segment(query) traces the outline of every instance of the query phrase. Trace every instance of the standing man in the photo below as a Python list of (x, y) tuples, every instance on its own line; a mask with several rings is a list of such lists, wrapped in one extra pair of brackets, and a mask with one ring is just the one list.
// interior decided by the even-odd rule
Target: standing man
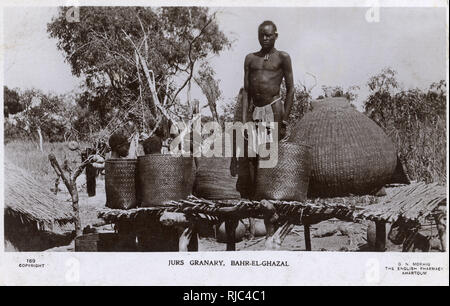
[[(287, 123), (293, 102), (294, 91), (292, 65), (289, 54), (283, 51), (280, 51), (275, 48), (275, 42), (278, 37), (277, 28), (275, 24), (271, 21), (265, 21), (258, 26), (258, 39), (262, 49), (258, 51), (247, 55), (244, 64), (244, 89), (242, 101), (242, 117), (243, 123), (253, 121), (268, 126), (273, 122), (278, 122), (278, 139), (282, 139), (286, 137), (286, 131)], [(240, 192), (242, 197), (249, 198), (253, 196), (255, 188), (255, 172), (257, 165), (257, 158), (249, 158), (246, 156), (237, 161), (235, 157), (232, 159), (231, 170), (232, 175), (238, 174), (237, 190)], [(280, 93), (280, 86), (284, 78), (287, 92), (286, 95), (286, 101), (283, 102)], [(270, 142), (270, 135), (265, 135), (268, 136), (264, 142)], [(266, 131), (258, 131), (258, 136), (260, 136)], [(260, 141), (262, 137), (258, 137)]]

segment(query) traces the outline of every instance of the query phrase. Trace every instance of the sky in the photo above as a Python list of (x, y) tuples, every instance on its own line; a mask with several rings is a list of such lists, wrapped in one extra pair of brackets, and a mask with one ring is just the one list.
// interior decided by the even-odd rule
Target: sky
[[(222, 104), (232, 100), (243, 85), (243, 64), (246, 54), (256, 51), (260, 48), (257, 38), (257, 27), (263, 20), (272, 20), (277, 26), (279, 35), (276, 45), (277, 49), (288, 52), (291, 56), (295, 83), (300, 82), (311, 88), (315, 83), (310, 74), (316, 76), (317, 84), (312, 91), (313, 98), (322, 94), (321, 85), (349, 87), (356, 84), (361, 87), (356, 105), (361, 109), (362, 103), (368, 92), (366, 84), (369, 78), (389, 66), (398, 71), (398, 79), (405, 88), (419, 87), (426, 88), (433, 82), (446, 78), (447, 56), (448, 52), (447, 39), (447, 21), (445, 8), (380, 8), (378, 22), (369, 22), (365, 19), (368, 8), (310, 8), (273, 8), (229, 7), (212, 9), (219, 11), (217, 19), (220, 29), (233, 40), (232, 48), (209, 60), (215, 70), (223, 95)], [(65, 62), (63, 53), (56, 48), (57, 41), (48, 37), (45, 27), (58, 10), (54, 7), (43, 7), (21, 8), (8, 7), (4, 9), (3, 19), (4, 41), (4, 82), (8, 87), (24, 89), (34, 87), (47, 92), (63, 93), (78, 90), (81, 80), (72, 76), (69, 65)], [(199, 89), (194, 86), (192, 92), (192, 98), (197, 98), (201, 101), (206, 101)]]

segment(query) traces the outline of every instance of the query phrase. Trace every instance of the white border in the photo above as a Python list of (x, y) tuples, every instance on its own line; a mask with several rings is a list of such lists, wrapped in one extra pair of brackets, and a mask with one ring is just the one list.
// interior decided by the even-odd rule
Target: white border
[(445, 0), (352, 0), (284, 0), (282, 1), (270, 0), (175, 0), (3, 0), (1, 6), (57, 6), (61, 5), (74, 6), (130, 6), (199, 6), (222, 7), (370, 7), (374, 6), (389, 7), (444, 7), (449, 6)]
[[(156, 253), (3, 253), (3, 208), (0, 213), (0, 285), (85, 285), (89, 284), (110, 285), (449, 285), (449, 262), (448, 251), (444, 253), (391, 253), (313, 252), (274, 252), (262, 251), (246, 252)], [(187, 6), (194, 5), (228, 7), (232, 6), (247, 7), (329, 7), (369, 7), (373, 6), (392, 7), (448, 7), (447, 1), (412, 0), (394, 1), (338, 1), (334, 0), (320, 1), (274, 1), (270, 0), (222, 1), (191, 0), (175, 1), (122, 1), (118, 0), (100, 1), (48, 1), (3, 0), (0, 7), (19, 6), (99, 5), (134, 5), (151, 6), (176, 5)], [(167, 267), (168, 259), (184, 259), (186, 263), (192, 259), (224, 260), (229, 264), (229, 260), (287, 260), (291, 266), (287, 268), (279, 267), (192, 267), (188, 265), (171, 268)], [(433, 273), (427, 276), (402, 276), (385, 270), (385, 266), (394, 266), (400, 262), (426, 262), (446, 268), (443, 273)], [(35, 258), (37, 262), (45, 264), (47, 268), (19, 268), (19, 264), (24, 263), (27, 258)], [(0, 186), (3, 186), (3, 145), (0, 149), (1, 172)], [(3, 60), (0, 61), (0, 83), (3, 84)], [(3, 117), (0, 118), (0, 138), (3, 142)], [(0, 38), (0, 46), (3, 48), (3, 27), (1, 27)], [(447, 101), (447, 153), (448, 149), (448, 99)], [(0, 9), (0, 21), (3, 22), (3, 9)], [(0, 199), (3, 199), (3, 188), (0, 188)], [(449, 78), (447, 57), (447, 87)], [(447, 247), (448, 243), (448, 226), (447, 228)], [(3, 54), (2, 49), (0, 53), (0, 60)], [(4, 96), (1, 90), (0, 97)], [(447, 167), (449, 162), (447, 154)]]

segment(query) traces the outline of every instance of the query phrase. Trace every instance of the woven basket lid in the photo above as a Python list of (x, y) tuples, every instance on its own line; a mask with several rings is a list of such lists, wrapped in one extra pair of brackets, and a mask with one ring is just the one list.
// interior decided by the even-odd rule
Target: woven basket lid
[(305, 142), (312, 146), (312, 166), (309, 195), (322, 197), (341, 196), (352, 194), (368, 194), (373, 192), (388, 183), (394, 172), (397, 160), (394, 144), (379, 126), (373, 121), (363, 114), (354, 109), (345, 98), (326, 98), (328, 99), (317, 100), (312, 103), (313, 111), (306, 114), (297, 124), (289, 140), (298, 143)]

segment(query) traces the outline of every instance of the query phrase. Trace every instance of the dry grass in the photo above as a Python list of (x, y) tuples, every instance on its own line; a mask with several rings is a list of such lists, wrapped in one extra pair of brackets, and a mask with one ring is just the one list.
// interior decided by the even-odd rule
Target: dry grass
[(411, 220), (425, 222), (425, 218), (431, 214), (438, 206), (446, 200), (446, 188), (438, 183), (427, 184), (423, 182), (417, 182), (410, 185), (396, 188), (394, 193), (386, 197), (379, 203), (367, 207), (358, 213), (358, 217), (363, 217), (370, 220), (382, 220), (391, 223), (395, 222), (400, 216), (408, 220)]
[(433, 122), (428, 121), (424, 122), (418, 122), (406, 131), (401, 131), (394, 129), (388, 132), (395, 143), (410, 179), (414, 180), (423, 181), (427, 183), (436, 182), (445, 183), (447, 178), (446, 175), (446, 126), (445, 120), (438, 118)]
[[(25, 170), (35, 178), (47, 186), (49, 184), (53, 184), (56, 177), (55, 173), (48, 159), (48, 154), (53, 153), (61, 165), (66, 158), (67, 159), (71, 168), (80, 162), (81, 157), (77, 151), (70, 151), (65, 143), (44, 143), (42, 152), (37, 148), (35, 144), (29, 141), (23, 141), (17, 140), (7, 143), (4, 148), (5, 159), (17, 166)], [(85, 147), (82, 143), (81, 148)]]
[(74, 217), (70, 203), (58, 203), (57, 199), (48, 191), (43, 188), (40, 180), (35, 179), (26, 171), (6, 160), (5, 163), (5, 175), (6, 179), (5, 186), (5, 214), (21, 220), (22, 223), (29, 222), (37, 225), (42, 224), (52, 231), (54, 225), (63, 225), (69, 222), (72, 222)]

